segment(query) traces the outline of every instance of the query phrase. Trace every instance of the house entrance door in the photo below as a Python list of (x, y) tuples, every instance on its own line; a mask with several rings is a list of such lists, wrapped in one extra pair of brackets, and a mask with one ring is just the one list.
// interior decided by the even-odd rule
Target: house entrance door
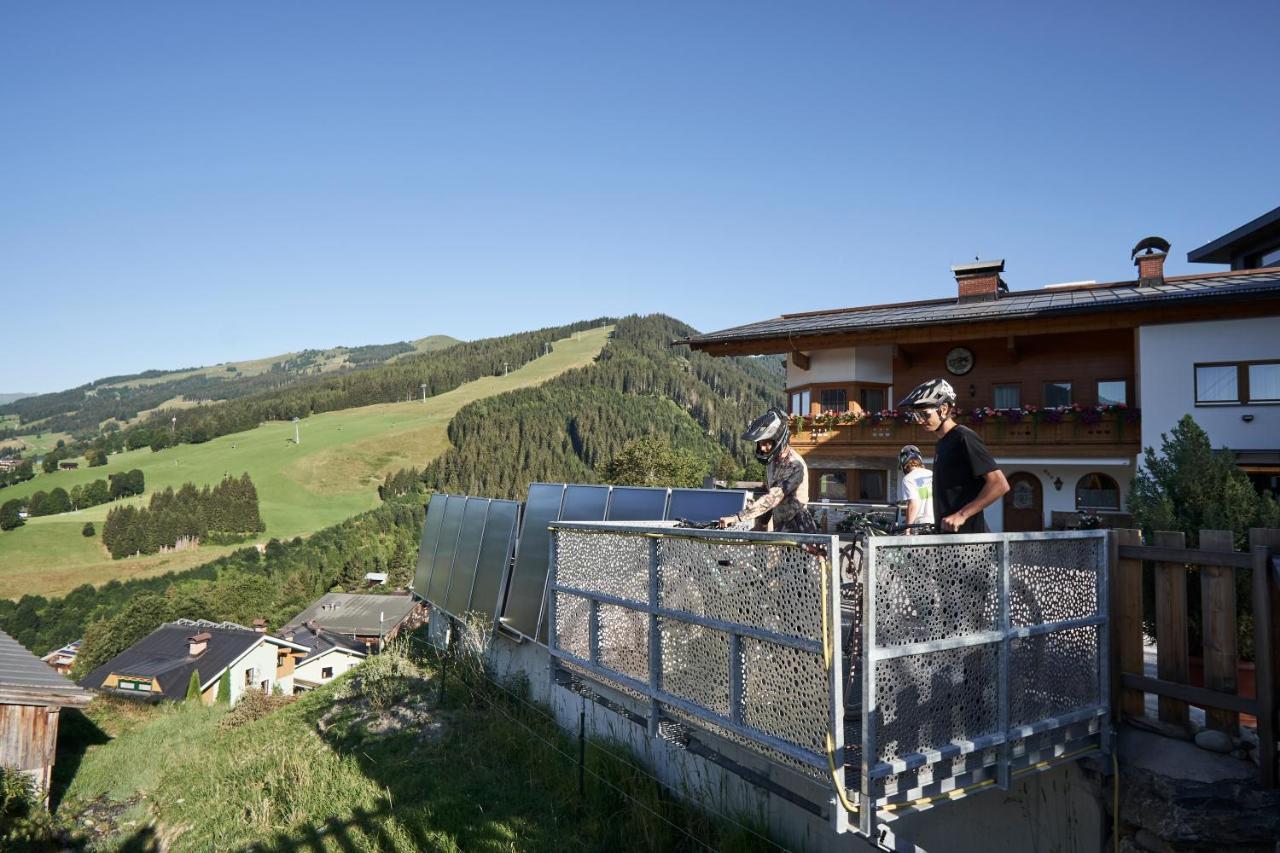
[(1016, 472), (1008, 478), (1010, 489), (1003, 498), (1003, 524), (1005, 532), (1015, 532), (1040, 531), (1044, 529), (1043, 503), (1042, 487), (1039, 478), (1027, 472)]

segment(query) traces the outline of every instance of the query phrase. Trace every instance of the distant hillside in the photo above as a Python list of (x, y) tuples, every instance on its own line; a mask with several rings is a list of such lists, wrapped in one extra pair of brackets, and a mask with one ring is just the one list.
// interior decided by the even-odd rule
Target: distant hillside
[(36, 396), (36, 392), (15, 392), (11, 393), (0, 393), (0, 406), (26, 398)]
[(463, 343), (456, 338), (440, 335), (389, 344), (305, 350), (255, 359), (173, 370), (150, 370), (135, 374), (105, 377), (69, 390), (45, 394), (0, 395), (0, 421), (15, 414), (21, 422), (4, 421), (4, 426), (20, 434), (27, 426), (33, 431), (85, 434), (95, 432), (107, 421), (114, 421), (119, 425), (163, 408), (186, 408), (204, 402), (236, 399), (256, 393), (290, 387), (316, 377), (365, 369), (415, 356), (438, 351)]
[(784, 377), (779, 358), (715, 358), (670, 343), (697, 332), (692, 327), (664, 315), (620, 319), (612, 338), (595, 364), (567, 373), (538, 387), (485, 398), (461, 409), (448, 428), (453, 448), (427, 467), (422, 476), (428, 486), (444, 491), (520, 499), (531, 481), (597, 482), (599, 466), (612, 458), (630, 439), (654, 433), (668, 440), (675, 448), (692, 452), (706, 462), (708, 473), (729, 464), (722, 458), (728, 453), (735, 468), (757, 471), (758, 466), (740, 435), (747, 423), (784, 397)]

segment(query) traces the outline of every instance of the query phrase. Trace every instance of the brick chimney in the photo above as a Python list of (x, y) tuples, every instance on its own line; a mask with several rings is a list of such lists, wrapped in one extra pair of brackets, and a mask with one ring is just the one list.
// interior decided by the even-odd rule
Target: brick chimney
[(207, 648), (209, 642), (212, 638), (210, 633), (206, 632), (202, 632), (187, 638), (188, 644), (188, 655), (194, 657), (203, 653)]
[(1004, 259), (989, 261), (979, 261), (974, 263), (952, 266), (951, 269), (956, 278), (958, 289), (958, 303), (963, 303), (994, 300), (1008, 292), (1007, 286), (1000, 276), (1004, 269)]
[(261, 634), (265, 634), (267, 631), (267, 621), (263, 618), (257, 618), (253, 620), (253, 627), (254, 631)]
[(1157, 236), (1143, 238), (1132, 250), (1131, 257), (1138, 270), (1139, 286), (1159, 285), (1164, 283), (1164, 265), (1170, 245), (1166, 240)]

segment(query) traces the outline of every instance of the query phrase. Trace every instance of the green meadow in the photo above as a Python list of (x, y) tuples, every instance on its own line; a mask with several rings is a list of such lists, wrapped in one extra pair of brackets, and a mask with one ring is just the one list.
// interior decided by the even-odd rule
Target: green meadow
[[(589, 364), (604, 346), (613, 327), (601, 327), (555, 343), (550, 353), (505, 376), (485, 377), (423, 401), (376, 405), (314, 415), (298, 423), (300, 442), (295, 444), (294, 423), (274, 422), (198, 445), (181, 445), (158, 452), (142, 449), (113, 455), (106, 466), (60, 471), (0, 490), (0, 499), (5, 501), (60, 486), (65, 489), (137, 467), (145, 473), (147, 493), (130, 501), (143, 506), (154, 491), (190, 481), (203, 486), (248, 471), (256, 486), (267, 531), (257, 541), (306, 535), (377, 505), (377, 486), (386, 474), (404, 467), (421, 467), (448, 448), (447, 425), (457, 411), (474, 400), (546, 382), (564, 371)], [(110, 509), (127, 501), (119, 501), (74, 512), (31, 519), (18, 530), (0, 533), (0, 596), (15, 598), (25, 594), (62, 594), (81, 584), (152, 575), (187, 568), (229, 552), (229, 547), (209, 547), (112, 561), (100, 542), (101, 524)], [(80, 533), (86, 521), (94, 522), (98, 535), (88, 539)]]

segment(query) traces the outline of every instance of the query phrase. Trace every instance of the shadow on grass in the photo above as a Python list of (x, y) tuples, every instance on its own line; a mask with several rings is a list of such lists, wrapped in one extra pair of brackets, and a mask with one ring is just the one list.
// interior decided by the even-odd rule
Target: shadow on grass
[(91, 747), (107, 743), (112, 739), (79, 709), (67, 708), (60, 713), (56, 757), (51, 777), (49, 800), (50, 811), (56, 812), (87, 752)]

